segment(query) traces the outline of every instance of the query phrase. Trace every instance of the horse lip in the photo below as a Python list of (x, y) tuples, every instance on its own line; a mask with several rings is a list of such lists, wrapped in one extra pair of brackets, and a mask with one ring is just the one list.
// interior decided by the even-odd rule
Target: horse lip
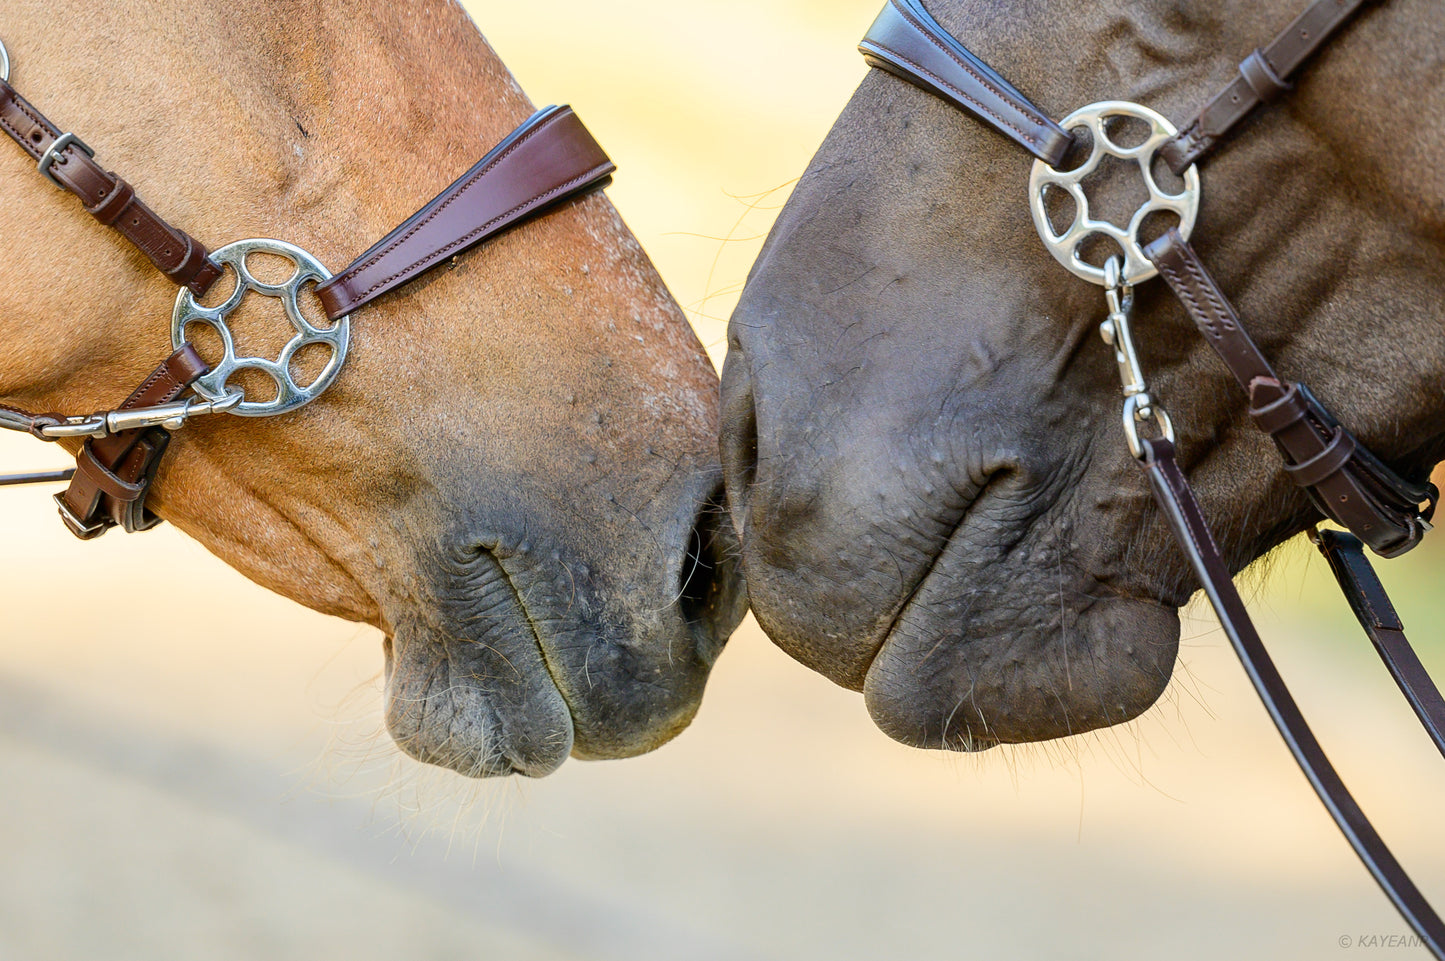
[(968, 502), (948, 535), (941, 543), (932, 560), (910, 588), (881, 637), (870, 660), (870, 672), (873, 663), (892, 637), (912, 606), (919, 592), (934, 574), (955, 540), (982, 500), (987, 496), (994, 477), (987, 477)]
[(527, 624), (549, 681), (560, 697), (567, 709), (569, 716), (575, 720), (576, 710), (567, 697), (564, 686), (559, 683), (556, 669), (552, 663), (548, 652), (549, 646), (544, 640), (541, 629), (527, 604), (524, 596), (502, 558), (492, 551), (488, 550), (504, 581), (511, 592), (523, 619)]
[[(540, 778), (553, 772), (568, 758), (575, 735), (575, 711), (553, 671), (539, 627), (514, 579), (494, 549), (479, 546), (475, 556), (492, 567), (494, 584), (505, 584), (511, 600), (510, 610), (486, 615), (484, 620), (494, 625), (475, 636), (426, 621), (388, 633), (383, 644), (388, 660), (388, 724), (398, 745), (409, 754), (426, 763), (452, 768), (469, 776), (497, 777), (515, 774)], [(438, 663), (465, 678), (467, 667), (452, 665), (456, 654), (446, 649), (448, 636), (463, 650), (492, 650), (509, 664), (508, 656), (487, 640), (486, 630), (508, 632), (525, 651), (525, 638), (530, 635), (545, 674), (545, 683), (535, 667), (525, 668), (533, 689), (513, 719), (527, 727), (531, 710), (540, 710), (539, 718), (547, 716), (546, 702), (555, 696), (553, 717), (560, 731), (565, 727), (567, 751), (539, 750), (534, 758), (519, 750), (518, 734), (502, 715), (497, 694), (450, 676), (439, 685), (428, 675)], [(453, 737), (437, 727), (451, 722), (436, 719), (453, 714), (479, 730), (477, 743), (458, 749)], [(397, 699), (415, 703), (406, 714), (395, 715)], [(402, 672), (401, 688), (393, 689), (398, 670)], [(394, 721), (405, 723), (405, 734), (392, 727)], [(527, 623), (524, 635), (519, 621)]]

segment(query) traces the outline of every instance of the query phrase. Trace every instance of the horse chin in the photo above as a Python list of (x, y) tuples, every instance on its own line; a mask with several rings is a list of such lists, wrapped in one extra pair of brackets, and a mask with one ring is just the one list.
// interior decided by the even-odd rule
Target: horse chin
[(386, 723), (396, 744), (411, 757), (474, 777), (551, 774), (570, 756), (582, 759), (624, 758), (654, 750), (680, 733), (696, 713), (709, 672), (728, 634), (744, 616), (746, 597), (736, 570), (737, 548), (715, 505), (690, 532), (695, 513), (681, 514), (656, 535), (669, 546), (664, 564), (649, 550), (627, 562), (621, 550), (607, 555), (611, 570), (592, 560), (590, 547), (544, 538), (537, 523), (527, 536), (478, 535), (422, 565), (429, 573), (395, 604), (386, 651)]
[(535, 634), (524, 612), (517, 608), (478, 621), (470, 632), (438, 632), (415, 625), (386, 640), (386, 726), (396, 745), (417, 761), (449, 768), (469, 777), (493, 777), (517, 774), (539, 778), (555, 771), (571, 753), (575, 736), (571, 712), (540, 658)]
[[(1177, 652), (1179, 625), (1176, 611), (1151, 600), (1101, 596), (1079, 611), (1060, 610), (1057, 597), (1039, 590), (1036, 602), (985, 608), (969, 617), (971, 590), (961, 589), (947, 603), (913, 602), (903, 614), (870, 665), (863, 687), (867, 708), (878, 727), (899, 742), (920, 748), (977, 751), (1003, 743), (1037, 742), (1078, 734), (1131, 720), (1149, 708), (1166, 688)], [(1018, 578), (1020, 600), (1030, 596), (1025, 573)]]
[[(998, 744), (1049, 740), (1126, 722), (1151, 707), (1167, 686), (1177, 655), (1179, 624), (1176, 606), (1185, 600), (1116, 568), (1107, 577), (1084, 560), (1078, 545), (1118, 532), (1073, 528), (1046, 520), (1057, 513), (1067, 515), (1071, 505), (1047, 501), (1028, 483), (1012, 491), (1000, 483), (969, 504), (950, 534), (946, 518), (914, 516), (902, 526), (865, 513), (866, 533), (858, 532), (859, 513), (851, 510), (830, 513), (850, 520), (843, 530), (811, 528), (809, 545), (869, 544), (866, 551), (841, 555), (814, 549), (805, 554), (772, 549), (756, 536), (745, 552), (755, 611), (764, 630), (791, 656), (844, 686), (862, 691), (875, 724), (896, 740), (920, 748), (978, 751)], [(919, 531), (936, 531), (929, 554), (919, 553)], [(917, 581), (882, 576), (900, 569), (919, 571)], [(870, 562), (875, 576), (859, 576)]]

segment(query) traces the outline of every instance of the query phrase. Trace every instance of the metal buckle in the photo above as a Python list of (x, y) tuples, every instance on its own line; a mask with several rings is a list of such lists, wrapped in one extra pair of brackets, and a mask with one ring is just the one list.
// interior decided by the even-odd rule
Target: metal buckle
[[(349, 341), (349, 314), (338, 319), (328, 328), (318, 328), (303, 316), (297, 298), (306, 284), (321, 284), (332, 278), (330, 273), (313, 255), (291, 244), (271, 239), (249, 239), (228, 245), (212, 253), (212, 259), (233, 269), (237, 281), (235, 291), (218, 307), (203, 307), (190, 290), (182, 289), (177, 298), (172, 321), (172, 341), (177, 350), (187, 341), (186, 330), (195, 323), (211, 327), (220, 337), (225, 355), (192, 386), (196, 393), (217, 404), (241, 391), (239, 387), (228, 387), (227, 381), (237, 370), (252, 369), (266, 373), (277, 385), (277, 397), (268, 401), (240, 401), (230, 412), (239, 416), (254, 417), (274, 416), (295, 410), (318, 398), (333, 382), (345, 362)], [(226, 321), (250, 291), (282, 300), (287, 320), (296, 333), (275, 360), (237, 354), (235, 338)], [(276, 255), (296, 263), (296, 270), (283, 285), (266, 284), (256, 279), (247, 266), (246, 259), (252, 253)], [(330, 348), (331, 356), (315, 380), (305, 387), (297, 382), (289, 367), (301, 348), (320, 343)]]
[(66, 186), (57, 179), (51, 172), (51, 168), (56, 162), (62, 152), (71, 146), (75, 146), (88, 156), (94, 157), (94, 151), (74, 134), (68, 132), (61, 135), (44, 153), (38, 163), (38, 170), (57, 187), (62, 190), (67, 190)]
[(66, 527), (78, 538), (82, 540), (90, 540), (100, 536), (107, 531), (108, 525), (103, 521), (99, 521), (94, 524), (86, 524), (83, 520), (76, 516), (61, 493), (52, 496), (58, 507), (60, 516)]
[(0, 43), (0, 81), (9, 82), (10, 76), (10, 59), (7, 50), (2, 40)]
[[(1125, 284), (1134, 284), (1157, 276), (1157, 270), (1144, 254), (1138, 234), (1145, 218), (1152, 213), (1169, 210), (1180, 218), (1179, 231), (1187, 239), (1193, 231), (1200, 199), (1198, 166), (1192, 165), (1183, 173), (1184, 189), (1180, 194), (1166, 194), (1155, 181), (1150, 167), (1159, 147), (1178, 132), (1161, 114), (1141, 105), (1122, 101), (1104, 101), (1077, 109), (1060, 123), (1067, 131), (1086, 126), (1093, 134), (1093, 147), (1089, 158), (1075, 170), (1060, 171), (1041, 161), (1034, 161), (1029, 184), (1029, 203), (1036, 227), (1050, 253), (1067, 269), (1079, 277), (1100, 285), (1107, 285), (1104, 270), (1084, 262), (1078, 255), (1078, 246), (1091, 235), (1102, 234), (1117, 243), (1123, 255), (1122, 278)], [(1110, 222), (1091, 219), (1082, 181), (1095, 171), (1105, 155), (1137, 162), (1150, 197), (1132, 216), (1124, 229)], [(1109, 117), (1125, 117), (1143, 120), (1151, 126), (1150, 136), (1137, 147), (1125, 148), (1110, 140), (1104, 125)], [(1062, 234), (1055, 232), (1045, 209), (1045, 193), (1050, 188), (1064, 190), (1076, 204), (1074, 220)]]

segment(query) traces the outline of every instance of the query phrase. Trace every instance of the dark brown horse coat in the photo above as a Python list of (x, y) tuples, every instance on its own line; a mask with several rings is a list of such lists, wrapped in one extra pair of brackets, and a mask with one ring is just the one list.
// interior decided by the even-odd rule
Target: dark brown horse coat
[[(1076, 733), (1133, 718), (1157, 699), (1172, 672), (1179, 632), (1176, 610), (1194, 589), (1120, 437), (1117, 371), (1095, 333), (1103, 312), (1099, 289), (1065, 274), (1038, 241), (1025, 200), (1030, 158), (995, 132), (892, 76), (870, 72), (807, 171), (768, 241), (733, 320), (724, 378), (723, 458), (754, 609), (767, 632), (798, 660), (865, 694), (870, 713), (890, 735), (918, 746), (969, 748)], [(1437, 0), (1390, 0), (1365, 13), (1306, 71), (1295, 94), (1256, 119), (1209, 163), (1195, 242), (1282, 373), (1305, 380), (1366, 444), (1414, 476), (1445, 455), (1445, 306), (1445, 20)], [(1094, 100), (1133, 99), (1181, 122), (1297, 12), (1297, 0), (1161, 0), (1097, 3), (933, 0), (928, 8), (947, 28), (1056, 118)], [(1159, 282), (1140, 289), (1134, 325), (1154, 393), (1174, 415), (1184, 461), (1236, 571), (1316, 518), (1305, 497), (1286, 480), (1270, 443), (1247, 423), (1241, 394)]]

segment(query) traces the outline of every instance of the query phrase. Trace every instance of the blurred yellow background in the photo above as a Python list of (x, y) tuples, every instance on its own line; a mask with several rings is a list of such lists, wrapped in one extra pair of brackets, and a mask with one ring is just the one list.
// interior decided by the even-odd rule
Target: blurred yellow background
[[(567, 766), (547, 781), (473, 784), (399, 759), (379, 730), (380, 638), (372, 631), (310, 613), (253, 586), (172, 529), (80, 545), (60, 528), (43, 490), (4, 490), (6, 593), (0, 652), (0, 958), (375, 958), (600, 959), (1315, 958), (1342, 955), (1341, 937), (1406, 933), (1293, 766), (1212, 620), (1192, 607), (1177, 679), (1159, 706), (1136, 724), (1073, 741), (966, 758), (913, 751), (889, 742), (868, 722), (861, 700), (788, 661), (748, 621), (721, 659), (697, 722), (675, 742), (644, 759)], [(854, 49), (880, 0), (700, 0), (503, 4), (474, 0), (468, 8), (536, 103), (572, 102), (622, 168), (610, 193), (720, 361), (726, 317), (775, 210), (865, 71)], [(1294, 544), (1245, 580), (1268, 641), (1343, 774), (1423, 887), (1445, 902), (1445, 836), (1439, 818), (1445, 771), (1316, 561)], [(1439, 542), (1385, 570), (1434, 674), (1445, 677)], [(60, 464), (52, 450), (0, 437), (0, 470)]]

